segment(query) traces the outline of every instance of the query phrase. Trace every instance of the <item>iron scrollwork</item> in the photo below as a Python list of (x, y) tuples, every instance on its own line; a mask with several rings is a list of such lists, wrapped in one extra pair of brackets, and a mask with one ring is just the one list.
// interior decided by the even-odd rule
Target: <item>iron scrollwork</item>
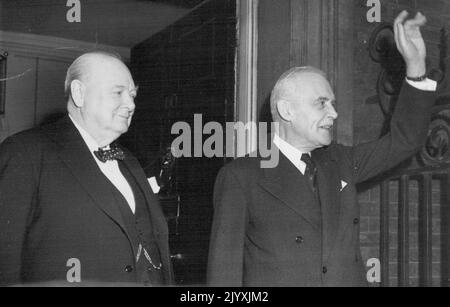
[[(382, 68), (377, 81), (377, 90), (380, 106), (384, 114), (388, 119), (392, 116), (401, 88), (403, 82), (406, 76), (406, 68), (405, 63), (396, 46), (393, 29), (390, 24), (384, 23), (375, 29), (370, 39), (369, 46), (369, 53), (372, 60), (380, 64)], [(434, 110), (431, 124), (429, 128), (427, 142), (418, 155), (418, 159), (421, 164), (427, 166), (436, 166), (446, 162), (450, 162), (450, 98), (441, 96), (437, 102), (437, 106)], [(440, 54), (441, 58), (441, 68), (430, 71), (430, 77), (440, 83), (445, 79), (445, 67), (442, 60), (446, 58), (446, 35), (444, 30), (441, 36)]]
[(428, 134), (426, 145), (422, 149), (420, 153), (420, 159), (423, 164), (429, 166), (436, 166), (446, 162), (450, 162), (450, 110), (447, 105), (447, 108), (442, 108), (442, 110), (438, 111), (433, 115)]
[(419, 153), (419, 161), (426, 166), (438, 166), (450, 162), (450, 102), (449, 81), (446, 75), (447, 70), (446, 61), (448, 54), (447, 49), (448, 36), (444, 27), (441, 31), (440, 45), (439, 43), (440, 59), (439, 61), (440, 65), (439, 70), (435, 70), (434, 76), (432, 76), (433, 79), (438, 81), (438, 99), (437, 99), (428, 133), (426, 144)]
[(383, 23), (374, 30), (369, 42), (369, 54), (372, 60), (380, 64), (382, 68), (377, 81), (377, 91), (381, 108), (384, 114), (388, 117), (392, 115), (403, 81), (406, 75), (406, 69), (405, 64), (401, 55), (398, 51), (396, 46), (393, 29), (391, 25), (386, 23)]

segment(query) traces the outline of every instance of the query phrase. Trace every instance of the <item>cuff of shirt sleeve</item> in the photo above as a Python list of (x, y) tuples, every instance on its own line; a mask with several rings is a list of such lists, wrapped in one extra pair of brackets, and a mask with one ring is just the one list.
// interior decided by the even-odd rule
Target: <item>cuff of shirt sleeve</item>
[(406, 79), (406, 80), (411, 86), (423, 91), (428, 91), (435, 92), (437, 88), (437, 82), (433, 80), (427, 78), (426, 80), (420, 81), (417, 82)]

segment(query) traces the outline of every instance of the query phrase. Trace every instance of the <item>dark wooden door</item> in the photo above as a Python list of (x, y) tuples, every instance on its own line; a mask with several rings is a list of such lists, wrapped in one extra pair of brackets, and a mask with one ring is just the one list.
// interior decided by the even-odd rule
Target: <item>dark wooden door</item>
[[(136, 46), (132, 49), (131, 62), (132, 73), (139, 88), (139, 93), (136, 101), (137, 109), (130, 131), (124, 138), (126, 145), (135, 153), (149, 176), (158, 175), (160, 168), (160, 157), (175, 137), (170, 134), (173, 123), (180, 121), (189, 123), (193, 131), (194, 114), (201, 114), (205, 123), (211, 121), (219, 122), (223, 125), (228, 121), (234, 121), (236, 25), (236, 2), (229, 0), (214, 0), (207, 2), (193, 11), (187, 16), (163, 31)], [(182, 259), (174, 259), (174, 266), (177, 283), (187, 285), (200, 285), (205, 282), (209, 239), (213, 208), (212, 197), (215, 178), (219, 170), (227, 161), (223, 158), (179, 158), (176, 163), (173, 177), (175, 190), (180, 196), (180, 216), (177, 227), (169, 220), (172, 253), (181, 255)]]

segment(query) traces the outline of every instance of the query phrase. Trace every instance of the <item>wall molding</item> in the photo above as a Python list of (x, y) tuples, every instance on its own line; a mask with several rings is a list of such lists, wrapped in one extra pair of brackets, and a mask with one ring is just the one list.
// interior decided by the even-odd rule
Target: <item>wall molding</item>
[(5, 31), (0, 31), (0, 49), (10, 51), (22, 56), (36, 56), (40, 58), (46, 58), (54, 60), (59, 59), (61, 60), (74, 59), (83, 53), (94, 50), (101, 50), (115, 52), (119, 54), (125, 62), (129, 62), (130, 56), (130, 48), (106, 45), (67, 39), (49, 36)]

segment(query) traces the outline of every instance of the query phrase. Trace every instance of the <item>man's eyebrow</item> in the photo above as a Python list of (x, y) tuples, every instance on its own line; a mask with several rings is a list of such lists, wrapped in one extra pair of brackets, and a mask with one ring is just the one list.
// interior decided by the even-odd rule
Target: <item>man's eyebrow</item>
[(323, 100), (327, 101), (332, 100), (328, 97), (322, 96), (319, 97), (315, 100), (319, 101), (323, 101)]
[(329, 101), (333, 104), (337, 103), (336, 102), (336, 99), (332, 99), (328, 97), (322, 96), (316, 99), (316, 101), (320, 102), (325, 101)]
[[(116, 85), (112, 88), (115, 89), (119, 89), (124, 90), (128, 88), (127, 86), (121, 85)], [(139, 88), (139, 86), (137, 86), (133, 88), (129, 91), (132, 92), (133, 92), (133, 91), (137, 93)]]

